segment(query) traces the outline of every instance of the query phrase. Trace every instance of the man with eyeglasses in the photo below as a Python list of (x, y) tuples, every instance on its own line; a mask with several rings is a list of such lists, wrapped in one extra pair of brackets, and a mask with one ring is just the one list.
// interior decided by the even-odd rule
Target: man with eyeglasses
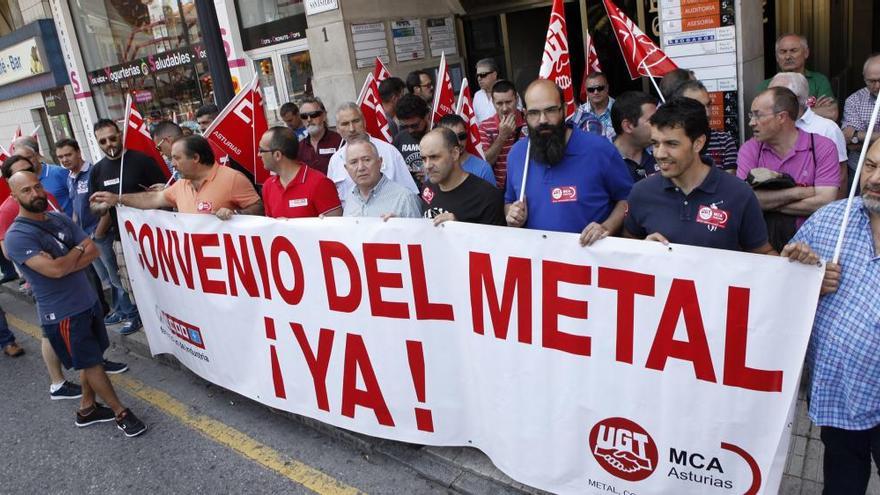
[(353, 102), (345, 102), (338, 107), (336, 114), (337, 129), (343, 138), (345, 142), (331, 158), (328, 167), (328, 177), (335, 185), (343, 206), (345, 206), (349, 193), (354, 188), (355, 183), (347, 168), (346, 149), (350, 140), (355, 137), (365, 135), (372, 143), (381, 158), (381, 164), (380, 171), (387, 179), (398, 184), (415, 196), (420, 193), (400, 152), (392, 145), (380, 139), (375, 139), (366, 134), (364, 118), (359, 106)]
[[(756, 187), (755, 192), (768, 224), (771, 245), (778, 251), (787, 243), (807, 217), (823, 206), (835, 200), (840, 183), (840, 171), (836, 147), (830, 139), (798, 129), (796, 123), (799, 113), (798, 99), (793, 92), (783, 87), (773, 87), (762, 92), (753, 100), (748, 118), (754, 136), (741, 147), (738, 156), (737, 176), (744, 180), (751, 176), (750, 182)], [(795, 186), (778, 189), (761, 186), (762, 177), (787, 180), (785, 174)]]
[[(630, 192), (633, 182), (627, 167), (618, 151), (608, 140), (566, 124), (563, 91), (551, 80), (537, 80), (530, 84), (525, 97), (529, 137), (515, 144), (509, 155), (509, 174), (505, 194), (506, 222), (510, 226), (581, 234), (581, 244), (587, 245), (620, 231), (626, 210), (626, 199)], [(525, 166), (528, 172), (524, 198), (520, 200)], [(529, 161), (525, 163), (529, 142), (531, 143)]]
[(466, 148), (468, 139), (468, 129), (464, 120), (460, 115), (454, 114), (449, 114), (442, 117), (438, 123), (438, 126), (447, 128), (456, 134), (461, 151), (459, 159), (459, 164), (464, 171), (485, 180), (493, 186), (497, 186), (495, 175), (490, 164), (484, 160), (468, 152)]
[(616, 101), (609, 96), (609, 85), (606, 75), (600, 72), (592, 72), (587, 76), (586, 83), (587, 101), (580, 105), (571, 119), (574, 125), (585, 131), (592, 131), (589, 121), (593, 118), (598, 119), (602, 126), (602, 133), (609, 141), (613, 141), (615, 134), (611, 118), (611, 109)]
[(153, 159), (135, 150), (123, 150), (122, 135), (116, 123), (109, 119), (99, 119), (94, 126), (95, 138), (105, 156), (95, 164), (90, 176), (89, 185), (90, 208), (99, 219), (94, 235), (102, 260), (109, 270), (116, 270), (126, 298), (124, 304), (131, 311), (124, 315), (127, 321), (118, 332), (124, 336), (140, 329), (142, 325), (136, 306), (123, 254), (118, 225), (116, 210), (106, 203), (95, 201), (91, 199), (96, 192), (105, 191), (116, 194), (141, 192), (154, 186), (161, 189), (165, 183), (165, 177), (160, 168), (165, 165), (155, 163)]
[(417, 96), (424, 100), (429, 106), (432, 104), (434, 97), (434, 80), (430, 73), (423, 70), (417, 70), (409, 73), (406, 79), (406, 86), (409, 93), (410, 94)]
[(428, 122), (430, 111), (427, 103), (420, 97), (412, 94), (408, 94), (401, 97), (396, 107), (399, 131), (392, 143), (402, 156), (407, 167), (416, 185), (420, 187), (424, 180), (424, 174), (419, 146), (419, 142), (428, 130)]
[(340, 147), (342, 140), (341, 136), (327, 127), (326, 118), (326, 108), (320, 99), (312, 97), (307, 97), (302, 100), (300, 107), (300, 117), (306, 126), (309, 137), (300, 142), (298, 156), (299, 161), (318, 171), (323, 175), (327, 173), (330, 159)]
[(855, 92), (846, 99), (841, 126), (847, 143), (850, 186), (853, 178), (863, 144), (866, 139), (871, 143), (875, 142), (880, 136), (880, 126), (876, 126), (872, 135), (867, 137), (867, 130), (871, 114), (880, 90), (880, 52), (868, 58), (863, 65), (863, 76), (866, 87)]
[(508, 155), (512, 147), (524, 133), (526, 122), (517, 106), (518, 96), (515, 87), (512, 82), (505, 80), (499, 80), (492, 86), (491, 95), (497, 113), (483, 121), (479, 126), (481, 144), (485, 155), (486, 161), (492, 165), (495, 174), (497, 186), (502, 189), (506, 186)]

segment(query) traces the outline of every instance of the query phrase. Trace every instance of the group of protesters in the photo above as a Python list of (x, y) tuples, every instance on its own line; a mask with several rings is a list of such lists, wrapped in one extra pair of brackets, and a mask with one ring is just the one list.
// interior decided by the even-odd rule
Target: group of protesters
[[(104, 118), (94, 125), (94, 135), (105, 157), (94, 164), (85, 163), (75, 140), (61, 140), (54, 147), (62, 167), (44, 163), (35, 139), (23, 138), (15, 143), (16, 155), (3, 162), (2, 173), (13, 193), (0, 209), (2, 249), (32, 286), (46, 337), (42, 350), (52, 382), (52, 395), (63, 387), (65, 398), (83, 397), (76, 424), (112, 420), (137, 434), (144, 429), (116, 399), (103, 371), (124, 371), (124, 365), (102, 360), (107, 341), (104, 325), (122, 324), (120, 333), (136, 332), (141, 325), (126, 269), (114, 209), (115, 205), (214, 215), (223, 221), (243, 214), (285, 219), (332, 216), (430, 219), (435, 226), (450, 221), (575, 233), (585, 248), (613, 236), (782, 256), (810, 265), (831, 259), (846, 204), (850, 181), (857, 181), (862, 194), (854, 199), (839, 264), (828, 262), (807, 359), (811, 379), (809, 416), (820, 426), (826, 447), (825, 482), (831, 493), (863, 493), (870, 473), (870, 453), (880, 452), (880, 337), (877, 332), (878, 313), (864, 288), (880, 280), (875, 254), (880, 246), (880, 143), (870, 147), (860, 178), (853, 173), (863, 141), (874, 142), (880, 133), (867, 134), (869, 117), (880, 86), (880, 56), (869, 57), (864, 66), (865, 87), (846, 99), (841, 126), (837, 102), (824, 75), (804, 69), (810, 51), (803, 36), (788, 34), (776, 40), (778, 74), (764, 82), (747, 115), (753, 137), (738, 148), (732, 135), (709, 127), (712, 100), (706, 87), (688, 70), (675, 70), (662, 78), (660, 98), (632, 90), (611, 98), (608, 78), (598, 71), (585, 77), (587, 100), (568, 118), (562, 90), (551, 80), (535, 80), (522, 92), (499, 74), (499, 66), (491, 59), (480, 60), (475, 67), (480, 89), (473, 97), (484, 157), (468, 153), (469, 123), (457, 115), (446, 115), (432, 126), (433, 76), (417, 70), (403, 80), (392, 76), (379, 84), (381, 108), (388, 120), (393, 142), (370, 136), (359, 104), (347, 101), (335, 109), (335, 131), (322, 101), (311, 96), (279, 108), (284, 125), (272, 127), (259, 138), (258, 155), (271, 178), (256, 186), (252, 172), (221, 156), (204, 136), (188, 133), (172, 121), (155, 123), (151, 137), (166, 162), (159, 164), (135, 150), (124, 151), (118, 123)], [(64, 380), (58, 362), (82, 370), (83, 388)], [(198, 111), (197, 121), (204, 131), (220, 111), (210, 104)], [(83, 327), (88, 336), (71, 343), (74, 325)], [(110, 301), (102, 303), (103, 285), (110, 286)], [(95, 391), (110, 407), (95, 403)]]

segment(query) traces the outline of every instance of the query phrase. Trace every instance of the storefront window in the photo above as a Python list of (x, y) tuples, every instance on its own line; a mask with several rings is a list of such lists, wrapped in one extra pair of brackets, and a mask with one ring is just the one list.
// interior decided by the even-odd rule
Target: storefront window
[(238, 14), (241, 30), (242, 40), (245, 50), (250, 50), (305, 38), (306, 22), (305, 10), (302, 0), (253, 0), (246, 2), (236, 2), (236, 9)]
[(297, 15), (305, 15), (305, 9), (302, 0), (255, 0), (246, 3), (246, 8), (240, 9), (241, 21), (242, 28), (249, 28), (290, 17)]
[(299, 101), (305, 96), (313, 96), (312, 81), (312, 71), (309, 52), (303, 52), (286, 54), (282, 55), (282, 61), (287, 87), (288, 96), (290, 101)]
[(194, 111), (205, 101), (210, 101), (210, 80), (204, 50), (201, 46), (194, 0), (68, 0), (98, 113), (120, 121), (124, 116), (125, 94), (130, 94), (141, 112), (153, 120), (164, 119), (175, 119), (179, 122), (194, 119)]

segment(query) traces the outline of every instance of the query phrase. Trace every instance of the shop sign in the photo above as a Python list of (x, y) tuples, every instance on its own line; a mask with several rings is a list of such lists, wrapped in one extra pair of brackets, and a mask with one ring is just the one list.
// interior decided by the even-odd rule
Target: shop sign
[(30, 39), (9, 47), (0, 50), (0, 86), (15, 82), (24, 79), (47, 72), (45, 66), (41, 57), (36, 38), (30, 38)]
[(114, 66), (108, 67), (89, 73), (89, 81), (92, 86), (98, 86), (122, 81), (138, 77), (144, 77), (154, 73), (159, 73), (179, 68), (203, 60), (206, 55), (203, 48), (197, 46), (192, 49), (184, 49), (152, 55)]
[(57, 116), (69, 113), (69, 106), (65, 92), (63, 87), (41, 92), (47, 114), (51, 116)]
[(338, 8), (338, 0), (305, 0), (304, 3), (306, 11), (306, 15), (312, 15), (323, 12), (334, 10)]
[(305, 13), (294, 15), (256, 26), (241, 29), (242, 40), (245, 50), (250, 50), (297, 40), (306, 38), (307, 21)]

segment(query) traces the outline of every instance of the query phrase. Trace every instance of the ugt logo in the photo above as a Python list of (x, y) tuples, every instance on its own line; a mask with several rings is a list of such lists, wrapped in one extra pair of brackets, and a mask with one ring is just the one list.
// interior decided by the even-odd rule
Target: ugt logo
[(652, 474), (657, 467), (658, 457), (657, 446), (649, 434), (640, 426), (634, 422), (624, 418), (614, 417), (602, 420), (595, 425), (590, 432), (589, 441), (590, 449), (598, 463), (609, 473), (617, 477), (631, 482), (644, 480)]

